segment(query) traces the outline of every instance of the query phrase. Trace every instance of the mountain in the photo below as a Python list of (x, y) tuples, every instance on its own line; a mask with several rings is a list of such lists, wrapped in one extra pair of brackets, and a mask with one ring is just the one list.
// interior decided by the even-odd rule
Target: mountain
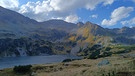
[[(41, 23), (41, 24), (50, 29), (55, 29), (64, 31), (69, 32), (73, 32), (74, 31), (79, 27), (75, 25), (77, 24), (75, 24), (66, 22), (62, 20), (57, 20), (53, 19), (55, 20), (50, 20), (42, 22)], [(71, 31), (72, 29), (73, 31)]]
[(69, 39), (73, 41), (80, 42), (78, 43), (83, 43), (84, 46), (85, 43), (94, 44), (106, 42), (105, 39), (106, 37), (106, 40), (112, 36), (113, 34), (114, 36), (114, 33), (109, 31), (106, 29), (96, 24), (94, 24), (90, 22), (86, 22), (85, 24), (76, 31), (76, 34), (72, 34), (70, 38)]
[(16, 12), (6, 9), (2, 7), (0, 7), (0, 28), (1, 26), (0, 30), (4, 32), (8, 32), (11, 33), (11, 32), (15, 34), (21, 33), (22, 32), (23, 33), (31, 31), (31, 29), (37, 28), (37, 26), (34, 26), (38, 24), (38, 22), (29, 18), (22, 15)]
[(38, 22), (34, 20), (24, 16), (16, 12), (0, 7), (0, 56), (14, 56), (33, 55), (52, 54), (65, 54), (69, 53), (76, 54), (80, 49), (81, 48), (85, 49), (86, 48), (92, 46), (96, 44), (99, 44), (106, 47), (109, 45), (123, 44), (126, 45), (135, 44), (135, 34), (134, 36), (135, 31), (135, 27), (129, 28), (130, 27), (116, 28), (111, 29), (105, 28), (104, 28), (96, 24), (89, 22), (84, 23), (80, 22), (77, 23), (77, 24), (66, 22), (62, 20), (58, 20), (54, 19), (55, 20), (50, 20), (42, 22)]
[[(67, 35), (68, 37), (69, 32), (73, 32), (79, 27), (75, 24), (66, 22), (62, 20), (51, 20), (43, 22), (38, 22), (34, 20), (24, 16), (16, 12), (6, 9), (2, 7), (0, 7), (0, 56), (19, 56), (34, 55), (51, 54), (64, 54), (69, 53), (69, 52), (71, 48), (67, 48), (72, 46), (73, 45), (75, 44), (71, 42), (70, 43), (65, 41), (63, 42), (62, 42)], [(71, 44), (73, 44), (72, 45), (68, 45)]]
[[(0, 7), (0, 28), (1, 26), (0, 31), (0, 35), (8, 37), (15, 37), (13, 36), (18, 37), (25, 36), (32, 37), (36, 35), (37, 37), (39, 34), (39, 37), (47, 37), (51, 35), (50, 34), (53, 34), (54, 32), (59, 35), (59, 34), (61, 35), (61, 33), (59, 33), (59, 32), (63, 31), (64, 35), (66, 32), (69, 32), (69, 28), (71, 33), (71, 30), (77, 28), (76, 24), (66, 22), (62, 20), (51, 20), (43, 22), (38, 22), (34, 20), (24, 16), (16, 12), (6, 9), (2, 7)], [(49, 35), (45, 35), (47, 36), (43, 35), (45, 33)], [(42, 34), (42, 36), (40, 35)]]

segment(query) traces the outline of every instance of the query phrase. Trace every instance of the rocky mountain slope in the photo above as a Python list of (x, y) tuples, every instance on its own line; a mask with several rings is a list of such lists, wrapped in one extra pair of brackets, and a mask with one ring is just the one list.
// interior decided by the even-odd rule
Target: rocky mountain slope
[(134, 36), (135, 31), (135, 27), (131, 28), (127, 27), (110, 29), (106, 28), (104, 28), (96, 24), (89, 22), (84, 23), (80, 22), (76, 24), (72, 23), (69, 23), (62, 20), (51, 20), (42, 22), (38, 22), (34, 20), (24, 16), (16, 12), (0, 7), (0, 56), (18, 56), (33, 55), (52, 54), (64, 54), (68, 53), (77, 54), (80, 49), (80, 48), (84, 49), (92, 46), (96, 44), (99, 44), (106, 47), (109, 45), (122, 44), (126, 45), (135, 44), (135, 34)]

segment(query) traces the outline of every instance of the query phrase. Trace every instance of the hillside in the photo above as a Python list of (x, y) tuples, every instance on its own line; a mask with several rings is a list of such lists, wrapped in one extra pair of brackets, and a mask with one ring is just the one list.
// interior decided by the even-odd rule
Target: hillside
[(97, 76), (122, 76), (126, 75), (129, 76), (133, 76), (135, 75), (134, 70), (135, 72), (135, 65), (134, 61), (135, 62), (133, 58), (135, 58), (130, 56), (131, 54), (133, 57), (133, 53), (135, 52), (133, 52), (125, 54), (125, 57), (127, 54), (127, 57), (125, 58), (123, 53), (123, 57), (122, 55), (116, 55), (108, 57), (96, 59), (92, 60), (94, 59), (88, 59), (76, 60), (69, 62), (64, 62), (52, 64), (44, 64), (32, 65), (31, 70), (31, 72), (28, 72), (24, 74), (20, 73), (17, 73), (11, 68), (0, 70), (0, 76), (6, 75), (9, 76), (27, 76), (31, 75), (38, 76), (57, 76), (55, 75), (60, 76), (94, 76), (92, 75)]
[[(100, 45), (105, 48), (102, 49), (104, 49), (109, 46), (114, 45), (130, 45), (135, 44), (135, 34), (134, 36), (135, 31), (135, 27), (129, 28), (130, 27), (116, 28), (111, 29), (105, 28), (104, 28), (96, 24), (89, 22), (84, 23), (80, 22), (76, 24), (63, 21), (64, 20), (50, 20), (42, 22), (38, 22), (34, 20), (24, 16), (16, 12), (0, 7), (0, 49), (0, 56), (19, 56), (28, 55), (32, 56), (30, 55), (53, 54), (65, 54), (69, 53), (77, 55), (79, 51), (79, 53), (90, 48), (95, 45)], [(21, 53), (20, 51), (19, 49), (21, 49)]]

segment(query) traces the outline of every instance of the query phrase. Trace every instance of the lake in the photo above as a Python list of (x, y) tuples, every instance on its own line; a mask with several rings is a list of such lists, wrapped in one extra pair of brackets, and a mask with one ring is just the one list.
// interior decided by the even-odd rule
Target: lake
[(65, 59), (69, 59), (67, 58), (74, 59), (79, 59), (81, 58), (76, 56), (70, 55), (50, 55), (46, 56), (33, 56), (19, 57), (10, 57), (0, 58), (0, 69), (8, 68), (13, 67), (18, 65), (22, 65), (35, 64), (40, 64), (55, 63), (61, 62)]

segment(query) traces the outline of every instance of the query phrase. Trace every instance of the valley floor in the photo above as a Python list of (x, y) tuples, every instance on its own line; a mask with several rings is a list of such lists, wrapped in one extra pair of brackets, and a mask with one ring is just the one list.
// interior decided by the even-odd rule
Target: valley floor
[[(12, 69), (8, 69), (0, 70), (0, 76), (131, 76), (135, 76), (135, 62), (134, 58), (128, 57), (128, 56), (126, 57), (122, 55), (114, 55), (110, 57), (101, 58), (92, 60), (90, 59), (75, 60), (71, 62), (60, 63), (52, 64), (47, 64), (33, 65), (32, 70), (32, 71), (31, 75), (29, 74), (24, 75), (16, 74), (14, 73)], [(133, 54), (134, 53), (135, 55), (135, 52), (131, 52), (128, 54), (127, 55)]]

